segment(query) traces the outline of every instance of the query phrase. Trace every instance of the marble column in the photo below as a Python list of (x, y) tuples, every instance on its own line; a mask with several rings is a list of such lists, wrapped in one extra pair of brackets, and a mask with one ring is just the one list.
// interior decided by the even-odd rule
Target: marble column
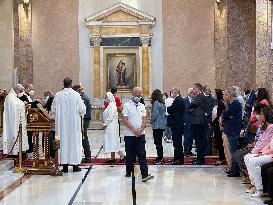
[(91, 37), (91, 41), (93, 45), (93, 62), (94, 80), (94, 98), (99, 98), (101, 97), (100, 80), (100, 44), (102, 40), (100, 37), (96, 36), (97, 37)]
[(143, 96), (148, 97), (150, 96), (149, 89), (150, 80), (149, 63), (149, 50), (150, 36), (143, 36), (140, 38), (142, 45), (142, 84)]
[(216, 3), (215, 10), (215, 48), (216, 70), (216, 86), (223, 89), (229, 86), (237, 85), (243, 88), (248, 81), (253, 85), (255, 85), (256, 66), (256, 60), (255, 51), (256, 47), (255, 40), (255, 1), (235, 0), (222, 0), (221, 3)]
[(14, 18), (13, 16), (14, 24), (14, 68), (18, 68), (18, 79), (19, 83), (25, 85), (29, 83), (33, 83), (33, 64), (32, 41), (32, 1), (27, 2), (29, 3), (24, 3), (24, 1), (18, 0), (13, 0), (13, 6)]

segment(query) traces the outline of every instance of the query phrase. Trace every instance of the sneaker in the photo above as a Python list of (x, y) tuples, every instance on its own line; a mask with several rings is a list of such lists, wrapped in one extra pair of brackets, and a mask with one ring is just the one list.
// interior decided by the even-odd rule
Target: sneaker
[(73, 172), (77, 172), (82, 171), (80, 167), (79, 169), (79, 166), (75, 165), (77, 166), (73, 166)]
[(257, 191), (253, 194), (251, 194), (251, 197), (256, 198), (258, 198), (263, 197), (267, 195), (267, 193), (263, 193), (263, 192), (264, 191), (260, 190), (258, 191)]
[(246, 193), (253, 194), (256, 192), (256, 191), (255, 187), (251, 187), (253, 188), (246, 190)]
[(131, 176), (131, 173), (126, 173), (125, 177), (128, 178), (132, 177)]
[(164, 160), (162, 159), (156, 159), (158, 160), (154, 160), (153, 163), (155, 165), (160, 165), (164, 163)]
[(150, 174), (145, 177), (142, 177), (142, 182), (146, 182), (153, 179), (155, 177)]

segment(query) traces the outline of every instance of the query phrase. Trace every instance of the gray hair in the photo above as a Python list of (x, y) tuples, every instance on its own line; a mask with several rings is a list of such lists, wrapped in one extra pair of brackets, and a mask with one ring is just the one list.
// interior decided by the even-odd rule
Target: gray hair
[(192, 94), (191, 93), (193, 90), (193, 88), (188, 88), (188, 94)]
[(236, 89), (237, 95), (238, 97), (241, 93), (240, 88), (237, 86), (232, 86)]
[(238, 97), (238, 89), (234, 86), (227, 88), (226, 91), (228, 93), (233, 97)]
[(13, 89), (14, 91), (19, 90), (24, 90), (24, 88), (22, 84), (18, 84), (14, 86)]

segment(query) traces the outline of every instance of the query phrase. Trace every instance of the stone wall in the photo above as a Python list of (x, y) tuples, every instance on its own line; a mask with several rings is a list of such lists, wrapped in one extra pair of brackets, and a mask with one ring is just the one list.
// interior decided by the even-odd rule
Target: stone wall
[(214, 45), (214, 6), (215, 0), (202, 0), (198, 1), (194, 0), (163, 0), (163, 53), (164, 75), (164, 90), (166, 91), (170, 90), (173, 86), (180, 86), (183, 94), (186, 94), (187, 88), (192, 87), (192, 83), (199, 82), (215, 87), (215, 68)]
[(9, 0), (1, 0), (0, 3), (0, 57), (0, 89), (8, 89), (12, 87), (13, 79), (13, 50), (14, 52), (13, 45), (13, 1)]

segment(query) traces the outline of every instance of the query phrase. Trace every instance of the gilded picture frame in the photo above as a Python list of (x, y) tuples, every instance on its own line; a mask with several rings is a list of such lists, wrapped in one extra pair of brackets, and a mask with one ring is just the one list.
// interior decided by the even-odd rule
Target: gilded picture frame
[(106, 58), (107, 60), (107, 89), (109, 90), (112, 88), (117, 88), (118, 92), (129, 92), (136, 86), (137, 82), (136, 60), (136, 53), (110, 53), (112, 54), (107, 54)]

